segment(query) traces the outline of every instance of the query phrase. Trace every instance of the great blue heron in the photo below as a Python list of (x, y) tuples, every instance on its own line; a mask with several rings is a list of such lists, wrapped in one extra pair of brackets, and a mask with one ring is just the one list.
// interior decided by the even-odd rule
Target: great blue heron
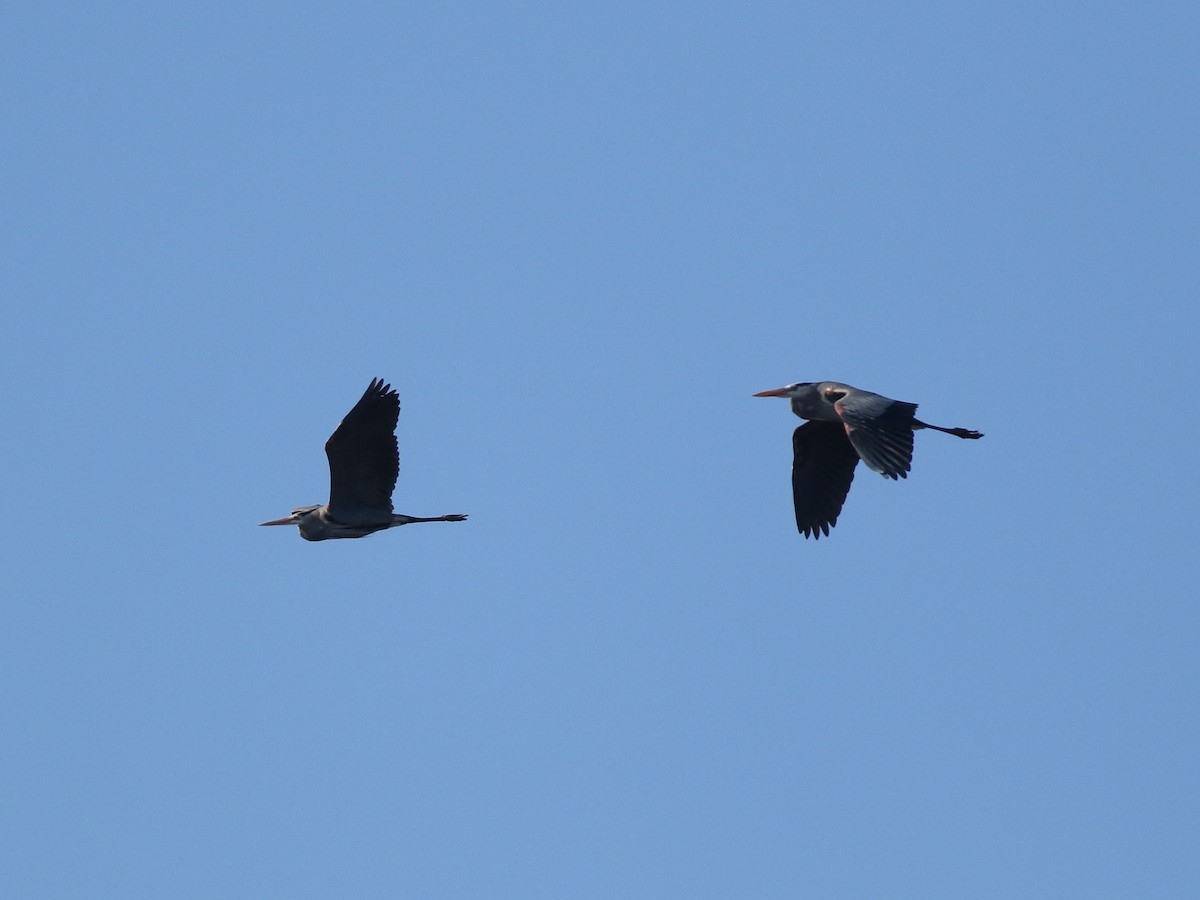
[(829, 382), (799, 383), (758, 393), (752, 396), (789, 398), (794, 415), (810, 421), (796, 428), (793, 434), (794, 457), (792, 471), (793, 499), (798, 530), (807, 537), (818, 538), (835, 525), (852, 482), (857, 461), (861, 458), (869, 468), (891, 479), (906, 478), (911, 466), (914, 430), (929, 428), (965, 439), (979, 439), (983, 433), (963, 428), (947, 428), (926, 423), (915, 418), (917, 404), (898, 401), (841, 383)]
[(399, 395), (380, 379), (373, 379), (363, 396), (345, 417), (325, 444), (330, 470), (330, 498), (328, 504), (296, 508), (289, 517), (260, 524), (267, 526), (297, 524), (301, 537), (310, 541), (344, 538), (360, 538), (384, 529), (417, 522), (463, 521), (467, 515), (455, 514), (426, 518), (393, 513), (391, 498), (398, 475), (399, 462), (395, 430), (399, 412)]

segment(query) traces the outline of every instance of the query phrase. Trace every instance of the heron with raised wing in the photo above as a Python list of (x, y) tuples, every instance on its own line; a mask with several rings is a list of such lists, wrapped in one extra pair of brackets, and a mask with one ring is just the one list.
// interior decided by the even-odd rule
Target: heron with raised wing
[(792, 480), (796, 524), (801, 535), (818, 539), (836, 524), (853, 479), (855, 468), (860, 459), (871, 469), (890, 479), (906, 478), (911, 468), (914, 430), (931, 429), (966, 439), (980, 439), (984, 434), (966, 428), (949, 428), (928, 424), (915, 418), (917, 404), (897, 401), (840, 382), (797, 383), (752, 395), (758, 397), (778, 397), (790, 399), (793, 414), (809, 421), (794, 430)]
[(400, 407), (398, 393), (380, 379), (373, 379), (365, 393), (343, 420), (325, 444), (330, 470), (330, 498), (327, 504), (295, 508), (288, 517), (260, 524), (264, 526), (297, 525), (301, 536), (308, 541), (363, 537), (381, 530), (417, 522), (464, 521), (467, 515), (455, 514), (424, 518), (394, 513), (391, 498), (398, 477), (399, 461), (395, 431)]

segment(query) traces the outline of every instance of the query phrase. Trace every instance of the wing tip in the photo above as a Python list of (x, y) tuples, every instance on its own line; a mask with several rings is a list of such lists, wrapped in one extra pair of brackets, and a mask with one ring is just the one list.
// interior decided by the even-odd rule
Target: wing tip
[(836, 525), (837, 517), (835, 516), (829, 521), (819, 521), (806, 524), (797, 523), (799, 533), (807, 539), (819, 540), (822, 535), (828, 537), (830, 533), (830, 529)]
[(373, 377), (366, 392), (369, 395), (374, 394), (383, 397), (390, 395), (398, 395), (394, 388), (382, 378), (378, 377)]

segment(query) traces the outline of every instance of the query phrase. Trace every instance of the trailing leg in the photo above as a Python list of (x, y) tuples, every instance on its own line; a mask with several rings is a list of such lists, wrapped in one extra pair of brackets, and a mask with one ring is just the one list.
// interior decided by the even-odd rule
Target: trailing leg
[(982, 432), (963, 428), (949, 428), (928, 424), (914, 418), (913, 423), (914, 430), (926, 428), (949, 434), (964, 439), (978, 439), (984, 436)]

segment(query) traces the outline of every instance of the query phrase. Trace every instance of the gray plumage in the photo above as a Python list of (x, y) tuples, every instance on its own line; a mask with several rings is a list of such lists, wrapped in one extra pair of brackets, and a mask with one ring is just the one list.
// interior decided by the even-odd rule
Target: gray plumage
[(399, 461), (395, 432), (400, 408), (398, 393), (380, 379), (373, 379), (367, 390), (326, 442), (325, 448), (330, 470), (330, 498), (328, 504), (295, 508), (289, 517), (260, 524), (265, 526), (296, 524), (303, 539), (310, 541), (362, 537), (384, 529), (417, 522), (463, 521), (467, 515), (455, 514), (426, 518), (393, 513), (391, 497), (398, 477)]
[(758, 393), (753, 396), (789, 398), (793, 414), (810, 421), (794, 429), (792, 481), (797, 528), (806, 537), (818, 539), (836, 524), (860, 459), (871, 469), (891, 479), (906, 478), (911, 468), (914, 430), (931, 429), (966, 439), (979, 439), (983, 433), (963, 428), (947, 428), (922, 422), (915, 417), (917, 404), (895, 400), (842, 383), (828, 382), (800, 383)]

